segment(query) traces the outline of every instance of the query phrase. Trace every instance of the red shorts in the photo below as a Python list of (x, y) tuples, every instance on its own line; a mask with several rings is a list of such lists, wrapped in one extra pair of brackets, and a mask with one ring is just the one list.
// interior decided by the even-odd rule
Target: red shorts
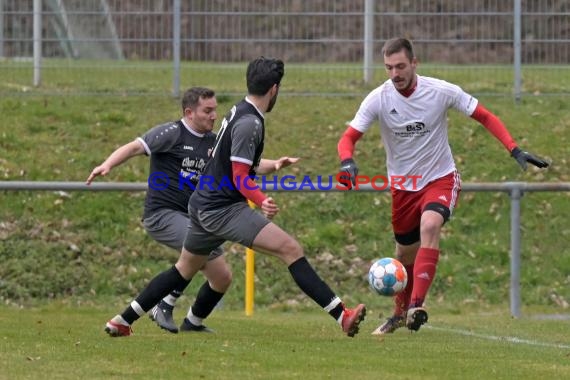
[(459, 172), (455, 171), (447, 175), (431, 182), (427, 186), (416, 192), (392, 189), (392, 224), (397, 243), (408, 245), (419, 241), (419, 237), (420, 221), (422, 213), (426, 210), (431, 210), (440, 213), (444, 219), (444, 224), (449, 218), (453, 210), (457, 203), (461, 187)]

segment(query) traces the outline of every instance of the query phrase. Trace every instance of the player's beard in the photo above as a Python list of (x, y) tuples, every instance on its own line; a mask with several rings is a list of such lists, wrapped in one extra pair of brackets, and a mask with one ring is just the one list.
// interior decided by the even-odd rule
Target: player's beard
[(411, 80), (407, 80), (404, 78), (398, 78), (397, 77), (398, 81), (394, 80), (395, 79), (392, 80), (395, 87), (398, 91), (405, 91), (409, 88), (410, 88), (412, 82)]
[[(415, 87), (416, 81), (416, 75), (415, 73), (408, 78), (404, 77), (400, 77), (392, 79), (394, 86), (399, 92), (404, 93), (409, 91), (413, 88)], [(398, 83), (393, 79), (399, 79)]]
[(271, 111), (275, 105), (277, 100), (278, 93), (276, 93), (270, 100), (270, 101), (267, 108), (266, 112), (271, 112)]
[(193, 128), (195, 131), (201, 134), (207, 133), (212, 131), (214, 127), (214, 121), (210, 120), (206, 120), (208, 121), (204, 121), (199, 124), (194, 124), (195, 126), (195, 128)]

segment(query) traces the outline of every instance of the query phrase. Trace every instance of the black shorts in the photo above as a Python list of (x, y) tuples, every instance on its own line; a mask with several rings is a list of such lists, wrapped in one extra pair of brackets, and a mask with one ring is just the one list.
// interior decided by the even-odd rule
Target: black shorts
[(249, 207), (247, 203), (243, 202), (239, 202), (226, 207), (213, 210), (201, 210), (190, 207), (190, 223), (184, 244), (184, 248), (190, 252), (199, 255), (207, 255), (215, 248), (227, 241), (237, 242), (251, 249), (256, 236), (270, 221), (265, 216)]
[[(143, 225), (147, 233), (155, 240), (175, 250), (179, 254), (185, 241), (189, 226), (189, 217), (188, 213), (167, 209), (162, 209), (155, 212), (151, 215), (143, 220)], [(223, 251), (222, 246), (217, 246), (210, 251), (208, 260), (212, 260), (222, 255)]]

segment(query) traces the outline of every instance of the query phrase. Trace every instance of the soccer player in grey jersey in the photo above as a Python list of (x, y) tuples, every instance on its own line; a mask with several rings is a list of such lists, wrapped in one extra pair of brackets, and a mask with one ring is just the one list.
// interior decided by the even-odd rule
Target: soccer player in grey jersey
[[(150, 157), (149, 187), (146, 194), (143, 216), (143, 225), (148, 234), (157, 241), (180, 252), (186, 235), (188, 223), (188, 202), (198, 178), (206, 164), (214, 144), (216, 135), (212, 132), (216, 118), (217, 101), (213, 90), (199, 87), (194, 87), (185, 92), (182, 101), (183, 119), (156, 126), (137, 139), (118, 148), (99, 166), (94, 169), (87, 180), (87, 184), (91, 183), (95, 177), (108, 174), (112, 168), (137, 155), (146, 155)], [(231, 284), (232, 273), (222, 254), (221, 247), (215, 247), (211, 251), (202, 271), (207, 279), (199, 290), (197, 297), (182, 326), (186, 331), (212, 331), (201, 323), (209, 315)], [(150, 316), (160, 327), (174, 333), (179, 332), (173, 318), (173, 309), (177, 300), (186, 287), (187, 283), (182, 283), (152, 309)]]
[[(273, 167), (261, 158), (265, 137), (264, 114), (271, 111), (276, 102), (281, 80), (284, 74), (284, 63), (280, 60), (261, 57), (250, 62), (246, 74), (248, 93), (246, 97), (231, 109), (223, 121), (210, 159), (204, 170), (204, 180), (190, 198), (190, 224), (182, 252), (175, 266), (155, 277), (137, 299), (147, 303), (142, 308), (154, 302), (174, 288), (189, 281), (207, 261), (209, 252), (227, 240), (239, 243), (279, 258), (287, 267), (292, 277), (301, 290), (333, 317), (348, 336), (352, 337), (358, 332), (359, 326), (365, 315), (365, 306), (361, 304), (352, 309), (346, 308), (343, 302), (318, 275), (306, 259), (302, 248), (296, 240), (271, 221), (279, 211), (277, 204), (257, 187), (252, 177), (256, 174), (268, 174)], [(106, 331), (112, 336), (124, 336), (130, 334), (130, 323), (122, 313), (107, 322)], [(256, 211), (248, 206), (247, 200), (254, 202), (262, 212)], [(208, 185), (205, 180), (213, 178), (213, 184)], [(283, 166), (292, 162), (288, 159)], [(169, 283), (169, 287), (161, 285)]]

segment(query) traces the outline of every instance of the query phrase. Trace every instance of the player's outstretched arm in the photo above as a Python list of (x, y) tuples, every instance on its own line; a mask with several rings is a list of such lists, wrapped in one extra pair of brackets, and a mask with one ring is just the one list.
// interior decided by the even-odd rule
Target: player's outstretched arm
[(90, 185), (94, 179), (98, 176), (104, 176), (108, 174), (114, 167), (119, 165), (126, 161), (130, 158), (137, 155), (141, 155), (145, 153), (144, 148), (140, 142), (136, 140), (122, 146), (117, 149), (100, 165), (94, 168), (87, 179), (85, 184)]
[(490, 132), (511, 152), (511, 156), (516, 160), (523, 170), (527, 170), (527, 162), (539, 168), (546, 168), (550, 164), (543, 159), (519, 148), (502, 122), (499, 118), (479, 103), (471, 116), (471, 117), (479, 122)]
[(297, 157), (289, 157), (285, 156), (280, 158), (276, 160), (272, 159), (261, 159), (256, 171), (257, 173), (262, 175), (265, 174), (269, 174), (294, 164), (298, 162), (301, 159)]

